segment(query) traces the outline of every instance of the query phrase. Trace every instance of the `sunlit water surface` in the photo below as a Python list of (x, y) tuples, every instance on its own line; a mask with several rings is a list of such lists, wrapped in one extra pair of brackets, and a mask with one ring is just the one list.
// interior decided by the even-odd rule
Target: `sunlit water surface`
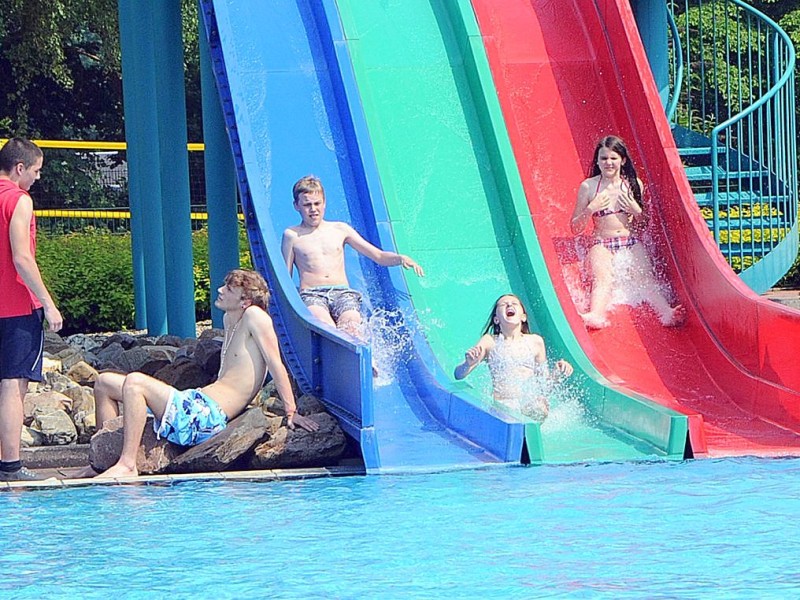
[(277, 482), (189, 482), (168, 486), (115, 486), (0, 493), (0, 598), (106, 598), (111, 597), (230, 598), (496, 598), (574, 597), (578, 598), (797, 597), (800, 592), (800, 459), (766, 460), (748, 458), (677, 463), (614, 463), (567, 466), (501, 468), (434, 474), (334, 478)]

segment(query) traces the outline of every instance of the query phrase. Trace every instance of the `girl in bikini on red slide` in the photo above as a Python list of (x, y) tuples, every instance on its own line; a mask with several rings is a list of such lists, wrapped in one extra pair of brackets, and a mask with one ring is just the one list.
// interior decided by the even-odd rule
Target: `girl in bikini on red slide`
[(625, 252), (629, 253), (630, 275), (628, 285), (633, 286), (640, 293), (646, 291), (639, 301), (647, 301), (658, 314), (662, 323), (667, 326), (680, 325), (686, 316), (682, 305), (671, 306), (655, 278), (646, 250), (632, 231), (635, 224), (641, 224), (645, 217), (642, 206), (642, 183), (638, 178), (624, 142), (616, 136), (607, 136), (599, 141), (595, 150), (589, 178), (581, 183), (570, 225), (573, 233), (577, 235), (583, 232), (591, 220), (593, 224), (592, 241), (586, 260), (592, 279), (589, 311), (581, 315), (588, 328), (597, 329), (608, 326), (608, 311), (611, 304), (615, 283), (619, 283), (620, 268), (615, 266), (615, 255)]

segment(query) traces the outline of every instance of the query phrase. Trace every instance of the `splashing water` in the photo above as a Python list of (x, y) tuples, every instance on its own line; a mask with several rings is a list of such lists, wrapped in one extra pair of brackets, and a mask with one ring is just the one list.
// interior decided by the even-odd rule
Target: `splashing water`
[[(612, 295), (608, 307), (608, 311), (621, 304), (635, 307), (645, 304), (651, 305), (663, 324), (668, 324), (672, 317), (670, 301), (674, 294), (670, 286), (656, 278), (644, 248), (634, 246), (633, 248), (623, 248), (614, 252), (612, 258), (612, 268), (614, 275)], [(563, 275), (573, 302), (581, 313), (590, 311), (589, 296), (591, 288), (591, 275), (587, 270), (585, 262), (587, 251), (575, 242), (583, 268), (579, 271), (564, 269)]]
[(398, 368), (406, 363), (412, 357), (412, 332), (401, 310), (388, 310), (381, 308), (376, 308), (366, 321), (366, 329), (372, 345), (372, 351), (373, 365), (378, 372), (373, 382), (375, 387), (383, 387), (395, 381)]
[(542, 431), (563, 433), (592, 424), (592, 418), (586, 410), (582, 401), (582, 391), (569, 379), (553, 379), (548, 373), (555, 373), (555, 364), (551, 361), (547, 371), (523, 379), (519, 378), (518, 366), (511, 365), (500, 369), (497, 373), (498, 378), (510, 381), (506, 388), (515, 388), (519, 392), (516, 396), (501, 400), (494, 398), (492, 381), (486, 368), (474, 373), (478, 376), (474, 382), (477, 394), (489, 403), (512, 414), (542, 423)]

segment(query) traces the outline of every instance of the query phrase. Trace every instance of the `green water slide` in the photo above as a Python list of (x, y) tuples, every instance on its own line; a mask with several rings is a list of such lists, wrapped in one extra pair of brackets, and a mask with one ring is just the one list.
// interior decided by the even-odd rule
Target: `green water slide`
[[(522, 297), (528, 308), (533, 330), (544, 334), (550, 359), (567, 358), (577, 368), (568, 386), (573, 392), (553, 395), (551, 416), (542, 426), (530, 422), (526, 436), (531, 460), (551, 462), (628, 459), (651, 456), (682, 457), (686, 438), (686, 418), (643, 399), (623, 394), (594, 370), (574, 339), (554, 293), (539, 247), (491, 78), (485, 53), (470, 2), (455, 0), (405, 0), (398, 2), (367, 0), (337, 0), (398, 249), (414, 257), (427, 270), (425, 278), (406, 277), (419, 319), (437, 359), (448, 374), (463, 359), (464, 351), (477, 341), (496, 297), (511, 290)], [(454, 383), (490, 403), (488, 375), (483, 366), (471, 376), (470, 383)], [(578, 392), (584, 412), (572, 410), (572, 397)]]

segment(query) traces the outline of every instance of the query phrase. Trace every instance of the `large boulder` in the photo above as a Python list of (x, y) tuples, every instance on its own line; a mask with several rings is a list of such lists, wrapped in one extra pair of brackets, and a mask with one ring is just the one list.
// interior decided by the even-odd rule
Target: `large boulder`
[(44, 445), (44, 441), (41, 432), (37, 431), (26, 426), (23, 426), (21, 434), (21, 447), (25, 448)]
[(120, 358), (125, 351), (126, 348), (119, 342), (109, 344), (104, 344), (102, 348), (94, 352), (96, 359), (96, 366), (100, 369), (119, 369)]
[(278, 430), (282, 422), (281, 417), (267, 417), (260, 408), (251, 408), (238, 417), (229, 422), (225, 430), (216, 434), (210, 439), (203, 443), (193, 447), (172, 460), (166, 467), (166, 472), (175, 473), (210, 472), (218, 472), (237, 466), (237, 461), (250, 452), (252, 448), (266, 439)]
[(186, 359), (176, 359), (175, 363), (165, 366), (154, 374), (154, 377), (180, 390), (203, 387), (211, 383), (215, 378), (215, 374), (209, 374), (202, 367), (192, 360)]
[(30, 424), (34, 416), (37, 411), (42, 413), (60, 410), (65, 411), (71, 410), (73, 402), (70, 397), (62, 393), (53, 390), (34, 394), (26, 394), (23, 400), (23, 408), (24, 420), (26, 424)]
[[(123, 417), (117, 417), (106, 422), (102, 428), (91, 439), (89, 451), (89, 462), (93, 469), (99, 472), (105, 471), (116, 463), (122, 451), (123, 437)], [(153, 429), (152, 417), (148, 417), (137, 457), (137, 468), (140, 474), (153, 474), (162, 472), (163, 468), (175, 457), (179, 455), (184, 449), (163, 439), (158, 439)]]
[(253, 455), (248, 466), (253, 469), (278, 469), (327, 466), (336, 464), (346, 449), (346, 437), (335, 418), (326, 413), (309, 414), (309, 418), (317, 422), (321, 428), (315, 432), (309, 432), (300, 428), (290, 429), (284, 426), (277, 431), (267, 440), (255, 447)]
[(215, 377), (219, 373), (220, 365), (221, 343), (212, 339), (200, 339), (194, 348), (193, 358), (205, 371)]
[(83, 385), (93, 384), (96, 380), (98, 373), (95, 369), (84, 361), (80, 361), (71, 367), (67, 373), (67, 376), (78, 384)]
[(86, 387), (81, 387), (81, 396), (73, 401), (72, 418), (76, 428), (78, 436), (77, 441), (81, 444), (87, 444), (96, 431), (96, 412), (94, 396), (91, 389)]
[(66, 346), (65, 348), (56, 353), (51, 353), (54, 359), (60, 360), (63, 369), (68, 370), (77, 363), (83, 360), (83, 352), (77, 348), (70, 346)]
[(120, 333), (115, 333), (108, 337), (102, 344), (102, 348), (106, 349), (116, 344), (118, 344), (124, 351), (140, 344), (139, 339), (131, 333), (119, 332)]
[[(274, 384), (270, 387), (270, 382), (263, 388), (260, 398), (260, 402), (265, 411), (272, 413), (278, 416), (285, 416), (286, 412), (283, 402), (277, 395), (277, 391), (273, 393), (274, 388)], [(302, 415), (307, 416), (327, 412), (321, 401), (316, 397), (310, 394), (304, 394), (295, 400), (298, 412)]]
[(37, 408), (34, 412), (33, 421), (30, 428), (41, 433), (42, 439), (42, 444), (48, 446), (67, 445), (75, 442), (77, 438), (77, 430), (70, 416), (63, 410), (59, 410), (41, 409)]
[(71, 396), (70, 390), (76, 388), (80, 388), (79, 384), (78, 384), (69, 377), (57, 371), (43, 372), (44, 385), (44, 389), (48, 389)]

